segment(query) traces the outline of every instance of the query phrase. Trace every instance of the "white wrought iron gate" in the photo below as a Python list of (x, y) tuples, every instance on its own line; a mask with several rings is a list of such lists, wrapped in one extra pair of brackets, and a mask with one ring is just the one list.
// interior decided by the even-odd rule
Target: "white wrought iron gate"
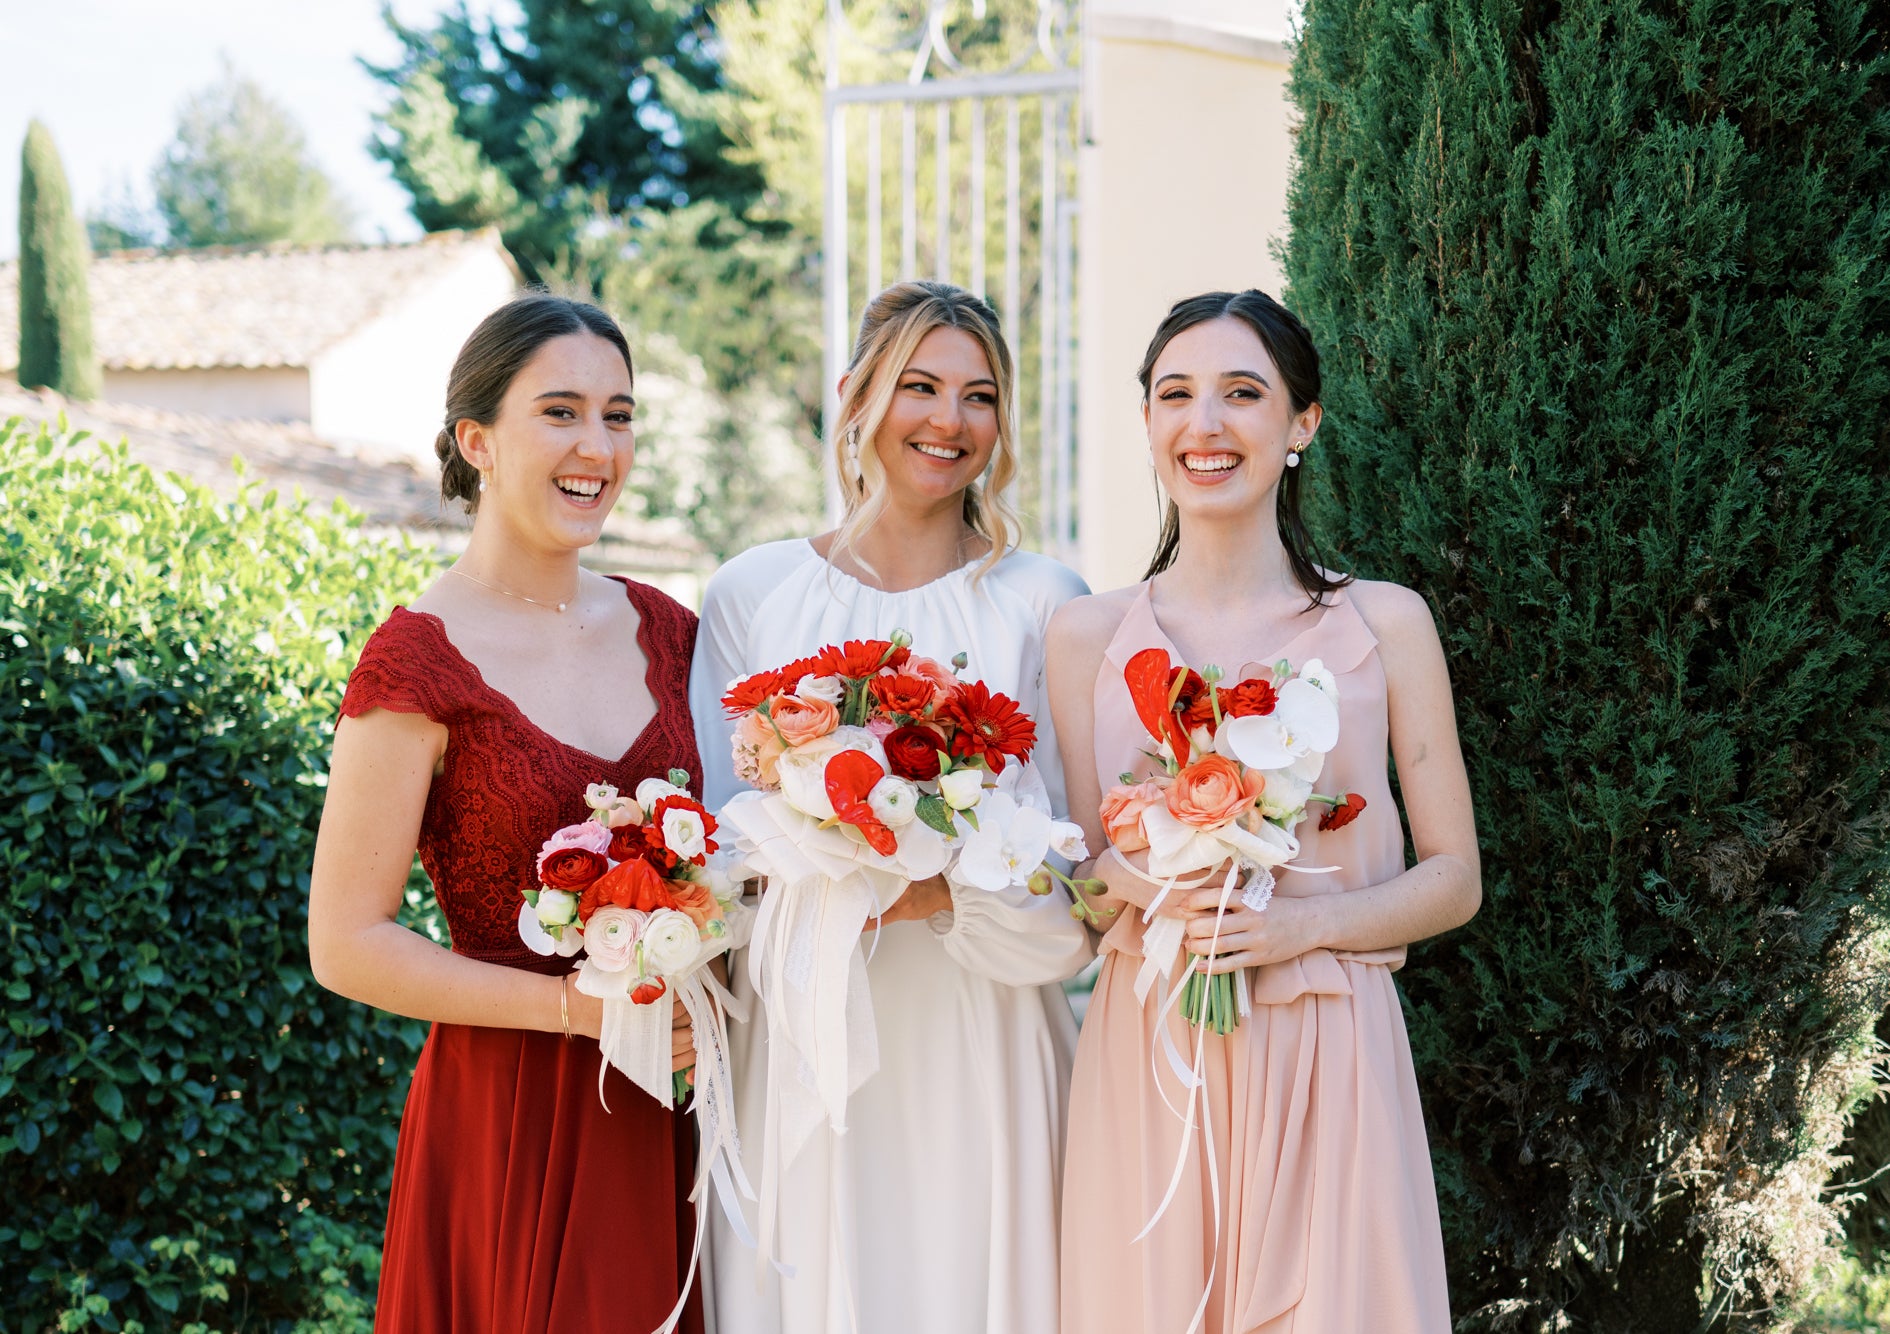
[[(824, 254), (825, 431), (831, 441), (838, 411), (837, 389), (865, 301), (890, 282), (926, 276), (955, 283), (989, 298), (998, 311), (1019, 369), (1015, 427), (1020, 453), (1019, 508), (1025, 513), (1026, 539), (1049, 554), (1070, 558), (1075, 544), (1075, 275), (1076, 149), (1080, 126), (1079, 0), (828, 0)], [(830, 505), (839, 502), (829, 475)]]

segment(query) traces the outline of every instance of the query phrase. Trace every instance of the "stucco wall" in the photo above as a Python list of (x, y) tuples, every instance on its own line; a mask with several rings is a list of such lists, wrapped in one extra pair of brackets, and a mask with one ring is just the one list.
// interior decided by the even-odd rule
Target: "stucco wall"
[(246, 418), (288, 422), (309, 420), (310, 382), (308, 371), (300, 368), (218, 368), (212, 369), (104, 370), (102, 400), (217, 417)]
[(390, 454), (411, 457), (430, 467), (434, 461), (433, 443), (442, 415), (447, 377), (460, 346), (483, 317), (513, 294), (517, 282), (513, 271), (497, 250), (475, 252), (425, 285), (403, 294), (395, 305), (313, 359), (310, 376), (311, 426), (322, 437), (368, 444)]
[(1094, 589), (1114, 588), (1138, 580), (1154, 544), (1158, 517), (1134, 372), (1162, 315), (1176, 300), (1205, 291), (1256, 286), (1277, 295), (1283, 278), (1270, 247), (1286, 230), (1285, 200), (1292, 155), (1286, 88), (1289, 52), (1279, 40), (1176, 20), (1172, 8), (1119, 1), (1094, 15), (1089, 85), (1092, 142), (1080, 155), (1081, 195), (1079, 462), (1081, 567)]

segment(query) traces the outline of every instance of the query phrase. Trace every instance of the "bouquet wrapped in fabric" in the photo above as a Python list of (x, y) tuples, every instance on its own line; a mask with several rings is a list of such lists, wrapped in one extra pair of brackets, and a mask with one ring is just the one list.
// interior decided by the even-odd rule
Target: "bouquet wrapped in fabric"
[[(754, 910), (742, 903), (740, 882), (730, 874), (735, 857), (718, 849), (716, 819), (687, 792), (688, 774), (671, 769), (668, 779), (646, 778), (630, 798), (606, 783), (587, 786), (588, 820), (557, 830), (545, 841), (537, 861), (538, 886), (524, 890), (518, 925), (523, 942), (540, 955), (582, 956), (574, 985), (605, 1003), (600, 1045), (604, 1058), (665, 1107), (680, 1106), (690, 1094), (700, 1136), (699, 1176), (690, 1197), (698, 1207), (697, 1256), (705, 1224), (706, 1185), (713, 1180), (737, 1234), (747, 1233), (735, 1192), (755, 1198), (741, 1165), (728, 1058), (727, 1013), (745, 1017), (740, 1005), (708, 966), (712, 959), (748, 942)], [(672, 1072), (672, 1032), (677, 1004), (685, 1009), (693, 1026), (697, 1060), (690, 1071)], [(688, 1286), (662, 1331), (674, 1329), (686, 1301)], [(599, 1094), (603, 1097), (605, 1069), (599, 1064)]]
[[(1285, 867), (1300, 851), (1295, 831), (1311, 804), (1327, 805), (1320, 828), (1337, 828), (1355, 819), (1366, 803), (1359, 795), (1322, 796), (1313, 789), (1339, 733), (1336, 683), (1317, 658), (1295, 672), (1286, 661), (1226, 687), (1220, 669), (1173, 666), (1166, 651), (1152, 647), (1136, 654), (1125, 667), (1125, 682), (1161, 771), (1139, 783), (1128, 773), (1104, 797), (1099, 817), (1116, 853), (1147, 851), (1147, 876), (1160, 890), (1144, 915), (1143, 964), (1136, 983), (1140, 998), (1184, 963), (1182, 922), (1155, 913), (1168, 894), (1221, 881), (1223, 911), (1237, 893), (1243, 905), (1262, 911), (1272, 896), (1275, 868)], [(1205, 975), (1189, 969), (1178, 993), (1182, 1011), (1190, 1023), (1227, 1033), (1249, 1012), (1249, 990), (1231, 973)]]
[(769, 1023), (769, 1127), (763, 1155), (763, 1219), (772, 1217), (770, 1185), (822, 1121), (844, 1131), (847, 1099), (878, 1066), (877, 1043), (860, 945), (862, 928), (901, 896), (908, 883), (941, 874), (965, 890), (1047, 892), (1070, 879), (1048, 859), (1085, 857), (1081, 827), (1054, 817), (1044, 784), (1028, 760), (1037, 739), (1036, 724), (1014, 701), (956, 673), (967, 664), (961, 653), (950, 667), (911, 652), (909, 636), (897, 630), (889, 639), (846, 642), (733, 683), (722, 701), (735, 726), (732, 747), (735, 773), (754, 788), (727, 803), (720, 817), (738, 835), (749, 872), (769, 878), (756, 921), (748, 968)]

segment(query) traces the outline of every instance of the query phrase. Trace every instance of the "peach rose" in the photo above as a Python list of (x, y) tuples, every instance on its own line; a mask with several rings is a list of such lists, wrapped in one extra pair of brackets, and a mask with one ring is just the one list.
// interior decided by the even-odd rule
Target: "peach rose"
[(1220, 826), (1253, 804), (1264, 787), (1264, 779), (1256, 771), (1243, 775), (1240, 765), (1223, 756), (1211, 754), (1182, 768), (1166, 795), (1167, 808), (1181, 823), (1204, 829)]
[(760, 788), (771, 789), (778, 786), (777, 762), (787, 747), (766, 717), (752, 711), (741, 717), (734, 730), (733, 748), (736, 772), (745, 781)]
[(706, 929), (710, 922), (724, 917), (721, 906), (708, 886), (694, 882), (680, 881), (670, 881), (670, 888), (676, 900), (678, 908), (696, 922), (699, 929)]
[(1147, 808), (1164, 799), (1164, 787), (1152, 781), (1145, 781), (1137, 784), (1114, 786), (1103, 798), (1100, 809), (1100, 817), (1106, 837), (1122, 853), (1146, 850), (1150, 844), (1142, 828), (1142, 817)]
[(833, 704), (821, 699), (778, 694), (770, 703), (770, 713), (774, 726), (790, 748), (802, 746), (832, 733), (839, 725), (838, 711)]

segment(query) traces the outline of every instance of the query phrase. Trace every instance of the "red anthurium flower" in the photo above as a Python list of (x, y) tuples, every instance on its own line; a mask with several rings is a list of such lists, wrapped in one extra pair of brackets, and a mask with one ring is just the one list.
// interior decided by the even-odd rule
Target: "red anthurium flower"
[(1320, 819), (1318, 827), (1321, 830), (1334, 830), (1342, 828), (1354, 821), (1365, 808), (1367, 803), (1363, 797), (1355, 793), (1346, 793), (1340, 803), (1331, 806)]
[(630, 996), (633, 1002), (640, 1005), (652, 1003), (661, 997), (666, 990), (666, 984), (663, 979), (657, 978), (640, 984), (633, 989)]
[(860, 750), (842, 750), (829, 760), (824, 772), (826, 791), (838, 818), (861, 831), (870, 846), (883, 855), (892, 855), (897, 849), (896, 838), (890, 829), (873, 814), (866, 798), (887, 771), (870, 755)]
[(888, 640), (847, 641), (843, 646), (825, 646), (815, 655), (816, 669), (821, 675), (836, 675), (855, 680), (869, 678), (884, 667), (899, 668), (910, 658), (910, 648), (897, 648)]
[(956, 728), (949, 747), (955, 759), (981, 759), (991, 773), (1002, 773), (1007, 756), (1026, 761), (1037, 740), (1035, 722), (1009, 697), (991, 692), (982, 681), (965, 682), (955, 697), (940, 705), (934, 717)]
[[(1174, 712), (1176, 672), (1188, 669), (1172, 669), (1167, 651), (1150, 647), (1135, 654), (1124, 668), (1125, 681), (1138, 716), (1151, 737), (1169, 742), (1177, 760), (1184, 763), (1191, 751), (1187, 731)], [(1189, 678), (1183, 676), (1182, 680), (1184, 691)], [(1197, 674), (1188, 671), (1188, 676), (1200, 680)]]
[(728, 717), (740, 717), (783, 689), (781, 672), (765, 671), (750, 676), (735, 683), (723, 697), (721, 702)]

